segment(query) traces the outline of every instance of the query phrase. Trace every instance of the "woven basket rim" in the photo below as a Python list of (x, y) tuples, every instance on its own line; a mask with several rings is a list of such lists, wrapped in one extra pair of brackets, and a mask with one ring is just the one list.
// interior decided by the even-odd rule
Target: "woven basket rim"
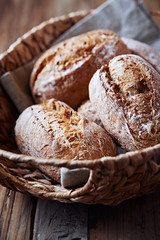
[(64, 167), (64, 166), (70, 169), (75, 168), (79, 168), (84, 167), (88, 168), (93, 169), (100, 163), (104, 163), (110, 161), (116, 162), (121, 160), (122, 158), (125, 162), (125, 159), (135, 158), (140, 155), (147, 154), (149, 154), (155, 151), (160, 151), (160, 144), (158, 144), (151, 147), (145, 148), (141, 150), (126, 152), (113, 157), (111, 156), (105, 156), (101, 158), (92, 160), (86, 160), (88, 159), (80, 160), (67, 160), (51, 158), (49, 159), (27, 155), (19, 153), (15, 153), (8, 151), (0, 149), (0, 156), (8, 159), (14, 162), (24, 163), (35, 164), (39, 164), (60, 167)]
[(9, 45), (8, 49), (1, 53), (0, 54), (0, 60), (6, 55), (8, 54), (15, 49), (15, 47), (21, 43), (21, 42), (32, 34), (39, 30), (40, 30), (46, 26), (46, 25), (51, 24), (56, 21), (63, 20), (68, 19), (66, 18), (71, 18), (80, 15), (85, 16), (92, 12), (94, 10), (78, 10), (80, 11), (70, 12), (70, 13), (59, 16), (49, 18), (48, 20), (43, 21), (39, 24), (38, 25), (33, 27), (21, 36), (17, 38), (14, 42)]

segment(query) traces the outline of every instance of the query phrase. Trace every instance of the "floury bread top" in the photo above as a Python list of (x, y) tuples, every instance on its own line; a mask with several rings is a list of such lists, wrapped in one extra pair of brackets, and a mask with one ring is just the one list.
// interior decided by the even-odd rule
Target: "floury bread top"
[(88, 98), (88, 85), (91, 78), (97, 69), (102, 65), (108, 63), (110, 59), (117, 55), (130, 53), (130, 51), (122, 41), (118, 35), (111, 31), (107, 30), (98, 30), (86, 33), (69, 39), (65, 41), (54, 46), (48, 50), (42, 55), (34, 66), (31, 78), (31, 88), (32, 92), (35, 102), (39, 103), (44, 100), (49, 99), (53, 97), (66, 103), (74, 108), (78, 107), (82, 101)]
[[(51, 158), (73, 160), (82, 160), (86, 159), (91, 160), (106, 156), (115, 156), (117, 153), (117, 149), (115, 144), (111, 138), (105, 130), (93, 122), (89, 121), (80, 115), (75, 111), (65, 104), (61, 102), (54, 99), (46, 100), (43, 104), (34, 105), (28, 108), (21, 114), (16, 123), (15, 133), (17, 144), (21, 152), (25, 154), (33, 156), (46, 158), (50, 159)], [(57, 180), (57, 176), (55, 179), (55, 171), (52, 176), (53, 179)], [(54, 170), (49, 168), (49, 175)], [(40, 168), (42, 167), (38, 166)]]
[(129, 151), (142, 149), (160, 143), (160, 74), (148, 63), (143, 59), (136, 55), (122, 55), (114, 58), (109, 62), (109, 65), (102, 66), (94, 75), (90, 83), (89, 87), (90, 99), (102, 122), (105, 128), (116, 140), (125, 149)]

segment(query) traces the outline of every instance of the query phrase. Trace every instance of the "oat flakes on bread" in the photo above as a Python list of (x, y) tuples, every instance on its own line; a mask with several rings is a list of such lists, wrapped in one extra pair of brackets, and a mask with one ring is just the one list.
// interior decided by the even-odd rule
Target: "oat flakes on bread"
[[(54, 99), (46, 100), (42, 104), (34, 105), (24, 110), (24, 111), (19, 117), (16, 123), (15, 130), (15, 135), (18, 147), (21, 152), (28, 155), (45, 158), (49, 158), (73, 160), (81, 160), (86, 159), (90, 160), (100, 158), (104, 156), (115, 156), (117, 153), (117, 149), (115, 144), (111, 138), (106, 132), (106, 131), (96, 124), (87, 120), (72, 109), (64, 103), (61, 102)], [(56, 181), (60, 182), (60, 169), (55, 167), (51, 167), (39, 165), (39, 169), (46, 173)]]
[(109, 62), (110, 59), (117, 55), (131, 53), (123, 42), (118, 35), (113, 32), (109, 30), (96, 30), (69, 39), (54, 46), (45, 52), (39, 59), (36, 63), (34, 67), (32, 72), (30, 85), (33, 97), (36, 103), (40, 103), (44, 100), (49, 99), (53, 97), (66, 103), (73, 108), (80, 106), (81, 102), (88, 98), (88, 85), (91, 78), (96, 70), (102, 65)]
[(100, 118), (99, 117), (92, 104), (90, 100), (89, 99), (87, 100), (83, 102), (82, 102), (81, 106), (77, 109), (78, 113), (81, 114), (90, 121), (94, 122), (102, 127), (103, 127), (103, 125)]
[(114, 58), (109, 62), (109, 64), (102, 67), (95, 73), (89, 85), (89, 89), (90, 99), (95, 109), (99, 115), (105, 128), (116, 140), (123, 148), (129, 151), (142, 149), (160, 143), (160, 75), (150, 64), (140, 57), (135, 55), (122, 55)]
[(122, 41), (126, 44), (129, 49), (131, 50), (132, 54), (134, 54), (138, 55), (143, 58), (148, 62), (160, 73), (160, 56), (152, 47), (145, 43), (143, 43), (139, 41), (132, 39), (130, 39), (122, 37)]

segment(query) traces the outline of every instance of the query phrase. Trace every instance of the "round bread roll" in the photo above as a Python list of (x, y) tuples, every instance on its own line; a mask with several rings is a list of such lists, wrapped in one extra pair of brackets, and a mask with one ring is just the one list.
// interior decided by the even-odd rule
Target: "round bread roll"
[(148, 62), (160, 73), (160, 55), (150, 46), (145, 43), (140, 42), (136, 40), (125, 38), (123, 36), (122, 40), (127, 46), (131, 51), (133, 55), (134, 54), (138, 55), (144, 59)]
[(88, 99), (88, 85), (91, 78), (96, 70), (103, 64), (107, 63), (112, 58), (117, 55), (131, 53), (126, 46), (116, 34), (111, 31), (107, 30), (97, 30), (91, 32), (80, 35), (69, 39), (54, 46), (45, 52), (39, 59), (36, 63), (33, 69), (31, 76), (31, 80), (30, 84), (33, 97), (36, 103), (40, 103), (44, 100), (50, 99), (52, 97), (62, 101), (74, 108), (76, 108), (80, 105), (82, 101)]
[[(75, 111), (65, 104), (61, 102), (54, 99), (51, 99), (38, 105), (34, 105), (24, 110), (24, 111), (19, 117), (16, 123), (15, 130), (15, 135), (18, 147), (21, 152), (28, 155), (45, 158), (51, 158), (71, 160), (80, 160), (85, 159), (90, 160), (100, 158), (104, 156), (115, 156), (117, 153), (117, 149), (115, 144), (111, 138), (106, 132), (106, 131), (96, 124), (87, 120), (80, 115)], [(39, 165), (39, 169), (46, 173), (56, 181), (60, 182), (60, 170), (55, 167), (51, 167)]]
[(77, 109), (78, 113), (81, 114), (90, 121), (94, 122), (102, 127), (103, 127), (103, 125), (100, 118), (99, 117), (92, 104), (90, 100), (89, 99), (87, 100), (83, 102), (82, 102), (81, 106)]
[(160, 75), (152, 66), (139, 56), (133, 55), (123, 55), (113, 58), (108, 65), (102, 66), (101, 69), (97, 70), (90, 82), (89, 89), (90, 99), (105, 128), (116, 140), (122, 147), (128, 151), (142, 149), (156, 144), (160, 142)]

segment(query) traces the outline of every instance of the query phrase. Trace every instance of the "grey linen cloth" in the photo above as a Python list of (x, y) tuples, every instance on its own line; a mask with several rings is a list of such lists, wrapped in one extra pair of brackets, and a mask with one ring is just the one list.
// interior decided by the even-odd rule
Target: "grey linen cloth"
[[(96, 9), (89, 15), (80, 21), (72, 27), (55, 41), (53, 45), (61, 41), (73, 36), (89, 31), (97, 29), (109, 29), (114, 31), (119, 35), (124, 37), (131, 38), (144, 42), (152, 46), (156, 50), (160, 53), (160, 32), (158, 27), (153, 20), (149, 12), (143, 3), (144, 2), (137, 2), (133, 0), (109, 0), (100, 6)], [(1, 77), (1, 83), (7, 92), (19, 111), (20, 113), (27, 107), (33, 104), (31, 96), (29, 92), (29, 78), (33, 65), (35, 61), (32, 61), (24, 66), (19, 68), (12, 72), (7, 73)], [(88, 179), (89, 175), (89, 170), (84, 168), (82, 169), (76, 169), (70, 170), (66, 168), (61, 168), (61, 185), (64, 187), (77, 187), (82, 185), (86, 183)], [(123, 149), (119, 149), (119, 153), (123, 153)]]

